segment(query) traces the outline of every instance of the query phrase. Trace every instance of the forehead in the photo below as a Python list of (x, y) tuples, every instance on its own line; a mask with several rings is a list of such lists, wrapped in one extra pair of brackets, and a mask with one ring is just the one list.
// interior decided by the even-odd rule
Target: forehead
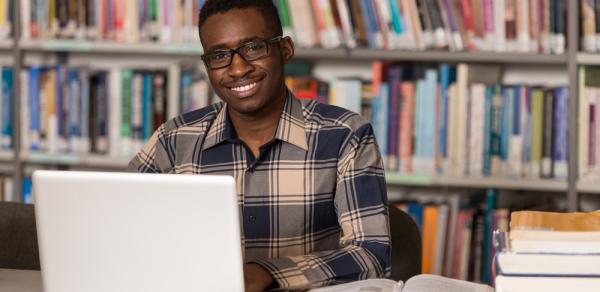
[(247, 40), (254, 37), (264, 38), (271, 37), (273, 33), (269, 28), (261, 12), (254, 8), (246, 9), (233, 9), (224, 13), (220, 13), (209, 16), (204, 23), (200, 32), (201, 41), (205, 50), (209, 50), (214, 47), (234, 47)]

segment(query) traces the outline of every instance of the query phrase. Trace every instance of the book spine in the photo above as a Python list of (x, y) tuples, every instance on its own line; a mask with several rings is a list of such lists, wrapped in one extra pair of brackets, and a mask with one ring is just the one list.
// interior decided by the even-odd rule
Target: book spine
[(569, 117), (568, 106), (569, 93), (567, 87), (559, 87), (555, 89), (554, 102), (554, 128), (553, 143), (555, 147), (553, 148), (554, 176), (559, 179), (566, 179), (568, 175), (568, 115)]
[(552, 178), (553, 176), (554, 165), (553, 160), (553, 146), (554, 110), (553, 106), (554, 104), (554, 91), (551, 89), (547, 89), (544, 93), (543, 107), (544, 112), (543, 117), (543, 138), (542, 151), (541, 176), (545, 178)]
[(79, 70), (79, 78), (81, 82), (80, 94), (81, 98), (81, 104), (80, 127), (81, 132), (79, 136), (80, 138), (79, 146), (77, 150), (78, 153), (87, 153), (91, 152), (90, 131), (90, 125), (91, 117), (90, 113), (91, 109), (91, 99), (90, 78), (89, 73), (87, 69)]
[(412, 165), (413, 143), (414, 115), (414, 110), (415, 86), (414, 82), (408, 81), (403, 81), (401, 85), (401, 99), (402, 97), (401, 106), (402, 106), (400, 128), (401, 129), (400, 136), (400, 171), (404, 173), (412, 173), (413, 169)]
[(439, 175), (440, 174), (444, 173), (446, 163), (445, 162), (447, 158), (447, 132), (449, 99), (448, 96), (449, 92), (448, 91), (450, 84), (450, 68), (448, 64), (440, 64), (440, 102), (439, 121), (438, 125), (439, 129), (438, 150), (438, 155), (442, 161), (438, 170)]
[(531, 136), (531, 158), (530, 165), (531, 169), (530, 173), (532, 178), (540, 178), (543, 141), (543, 117), (544, 113), (543, 109), (544, 101), (544, 94), (543, 89), (537, 88), (533, 90), (532, 103), (532, 113)]
[(67, 74), (67, 87), (68, 105), (69, 109), (67, 119), (67, 152), (75, 153), (80, 148), (79, 143), (80, 139), (79, 139), (81, 131), (79, 127), (81, 118), (80, 117), (82, 111), (81, 104), (81, 91), (80, 87), (79, 74), (77, 70), (70, 69)]
[(144, 142), (151, 137), (152, 131), (154, 127), (153, 122), (153, 114), (152, 91), (152, 77), (150, 73), (147, 72), (143, 74), (142, 97), (142, 138)]
[(12, 112), (13, 104), (13, 72), (12, 68), (4, 67), (2, 69), (2, 109), (3, 107), (2, 116), (3, 121), (2, 124), (2, 129), (0, 137), (0, 148), (7, 149), (12, 149), (13, 125), (13, 110)]

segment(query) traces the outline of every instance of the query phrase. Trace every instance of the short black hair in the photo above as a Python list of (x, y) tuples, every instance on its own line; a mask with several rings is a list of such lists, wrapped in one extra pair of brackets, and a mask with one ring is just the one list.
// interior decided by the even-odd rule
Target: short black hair
[(198, 32), (200, 36), (201, 29), (207, 18), (213, 15), (227, 12), (234, 9), (242, 9), (255, 8), (262, 14), (266, 24), (272, 28), (278, 36), (282, 36), (282, 26), (278, 11), (272, 0), (207, 0), (203, 5), (200, 11), (198, 25)]

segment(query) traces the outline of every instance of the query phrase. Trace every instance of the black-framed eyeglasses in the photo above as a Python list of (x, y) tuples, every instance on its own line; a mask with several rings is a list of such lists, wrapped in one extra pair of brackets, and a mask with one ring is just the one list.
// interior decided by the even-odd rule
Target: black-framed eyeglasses
[(234, 49), (222, 49), (207, 53), (201, 56), (202, 59), (207, 67), (212, 70), (228, 67), (232, 62), (234, 54), (238, 54), (247, 62), (256, 60), (264, 57), (269, 54), (269, 44), (279, 42), (282, 40), (282, 36), (278, 36), (267, 39), (259, 39), (248, 42)]

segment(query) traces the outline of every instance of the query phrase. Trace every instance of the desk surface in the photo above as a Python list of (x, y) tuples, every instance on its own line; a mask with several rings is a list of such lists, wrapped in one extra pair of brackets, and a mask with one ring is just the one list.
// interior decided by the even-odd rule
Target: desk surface
[(0, 269), (0, 292), (43, 292), (41, 275), (40, 271), (18, 270), (4, 269)]

